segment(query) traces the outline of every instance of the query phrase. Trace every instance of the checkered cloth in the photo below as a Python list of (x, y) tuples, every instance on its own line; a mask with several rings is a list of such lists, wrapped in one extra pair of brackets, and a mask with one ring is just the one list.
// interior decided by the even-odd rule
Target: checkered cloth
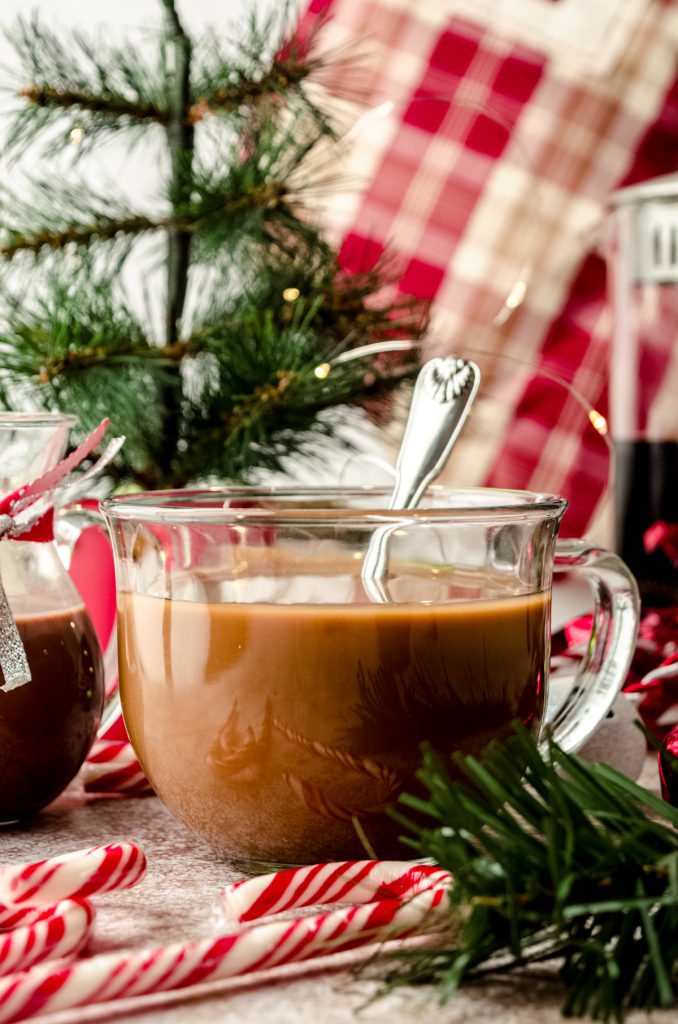
[[(486, 412), (477, 418), (492, 443), (467, 441), (470, 456), (455, 455), (453, 473), (466, 481), (518, 487), (556, 491), (571, 498), (565, 531), (575, 535), (591, 527), (610, 463), (608, 449), (586, 414), (607, 416), (607, 388), (612, 320), (606, 301), (605, 259), (595, 248), (593, 230), (600, 223), (606, 197), (614, 188), (678, 169), (678, 3), (659, 0), (314, 0), (305, 18), (330, 13), (322, 37), (325, 47), (358, 47), (361, 71), (338, 69), (329, 89), (358, 98), (353, 151), (345, 168), (364, 184), (352, 198), (332, 201), (325, 211), (333, 231), (343, 239), (343, 259), (352, 270), (371, 264), (387, 245), (403, 262), (400, 290), (434, 299), (432, 347), (439, 351), (480, 349), (533, 362), (535, 378), (506, 374), (507, 360), (490, 360), (488, 382), (497, 381)], [(652, 366), (652, 401), (666, 401), (665, 389), (678, 372), (678, 346), (667, 345)], [(568, 381), (584, 396), (584, 404), (548, 377), (551, 372)]]

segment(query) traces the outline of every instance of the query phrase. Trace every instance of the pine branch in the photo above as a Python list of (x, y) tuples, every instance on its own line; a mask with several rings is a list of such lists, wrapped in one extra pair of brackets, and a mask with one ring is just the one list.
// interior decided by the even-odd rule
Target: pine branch
[(153, 218), (134, 209), (130, 203), (111, 186), (99, 194), (88, 183), (75, 181), (68, 185), (25, 179), (21, 197), (13, 193), (7, 188), (0, 188), (0, 259), (10, 260), (22, 252), (38, 256), (46, 252), (124, 239), (132, 240), (139, 235), (164, 229), (168, 221), (167, 217)]
[[(395, 293), (395, 287), (402, 273), (396, 261), (386, 253), (372, 270), (353, 273), (342, 270), (336, 252), (307, 251), (302, 247), (290, 261), (280, 261), (279, 267), (267, 266), (266, 272), (260, 275), (257, 293), (259, 302), (265, 309), (280, 305), (283, 319), (290, 300), (284, 299), (290, 284), (296, 285), (302, 299), (308, 295), (321, 297), (313, 323), (314, 329), (323, 337), (336, 343), (339, 352), (348, 346), (357, 347), (395, 336), (418, 338), (423, 337), (428, 325), (429, 303), (409, 296)], [(280, 288), (280, 270), (285, 273), (288, 282)], [(285, 300), (284, 305), (276, 297), (276, 293)]]
[(284, 60), (273, 60), (270, 67), (263, 71), (260, 78), (253, 81), (243, 77), (241, 81), (233, 81), (233, 72), (229, 71), (222, 75), (226, 80), (224, 85), (211, 84), (211, 88), (202, 87), (192, 109), (194, 122), (206, 113), (235, 113), (240, 111), (242, 107), (255, 105), (265, 98), (269, 99), (275, 95), (285, 95), (291, 90), (295, 90), (308, 78), (312, 75), (317, 65), (288, 58)]
[(299, 105), (300, 111), (311, 118), (324, 134), (334, 135), (335, 131), (326, 110), (321, 109), (311, 96), (306, 86), (309, 81), (317, 78), (331, 65), (336, 66), (338, 54), (330, 56), (319, 53), (317, 45), (318, 28), (303, 43), (289, 30), (290, 12), (286, 3), (280, 9), (263, 16), (253, 11), (246, 29), (235, 47), (226, 48), (215, 36), (203, 41), (198, 50), (197, 66), (193, 82), (193, 92), (196, 98), (192, 112), (195, 122), (210, 114), (224, 114), (251, 117), (262, 102), (283, 101), (287, 105)]
[(319, 302), (313, 304), (297, 303), (291, 321), (282, 325), (273, 311), (254, 306), (251, 311), (202, 329), (199, 342), (194, 341), (194, 350), (201, 349), (192, 362), (193, 391), (182, 413), (185, 425), (181, 448), (173, 465), (174, 479), (185, 480), (189, 473), (202, 477), (215, 473), (232, 480), (246, 480), (254, 468), (281, 469), (287, 456), (311, 448), (319, 435), (331, 436), (334, 425), (317, 417), (325, 410), (339, 407), (360, 397), (383, 395), (416, 371), (412, 363), (382, 368), (369, 385), (364, 382), (373, 365), (359, 361), (332, 368), (327, 361), (336, 351), (336, 343), (322, 339), (313, 326)]
[[(238, 152), (227, 150), (218, 155), (210, 167), (200, 163), (194, 168), (191, 202), (177, 214), (190, 222), (195, 236), (194, 260), (212, 264), (215, 258), (227, 255), (245, 270), (262, 250), (272, 251), (276, 260), (293, 254), (300, 248), (327, 250), (328, 246), (319, 227), (309, 217), (305, 207), (305, 201), (318, 191), (325, 191), (337, 184), (335, 171), (325, 174), (325, 166), (315, 166), (312, 174), (304, 165), (323, 138), (322, 130), (302, 118), (290, 128), (281, 129), (276, 116), (260, 111), (260, 117), (239, 135)], [(331, 169), (331, 157), (326, 160)]]
[[(84, 246), (159, 231), (168, 231), (170, 251), (180, 254), (172, 265), (172, 291), (168, 293), (168, 345), (178, 338), (177, 322), (184, 304), (193, 237), (199, 244), (195, 259), (213, 259), (216, 251), (227, 245), (233, 257), (246, 238), (256, 237), (258, 243), (295, 247), (299, 238), (320, 242), (319, 230), (301, 217), (302, 187), (298, 190), (289, 179), (294, 168), (288, 144), (281, 142), (267, 150), (257, 148), (248, 158), (238, 162), (231, 151), (223, 155), (223, 169), (198, 168), (193, 172), (184, 150), (177, 159), (178, 176), (169, 191), (168, 214), (154, 218), (134, 210), (112, 187), (100, 195), (84, 183), (67, 186), (27, 181), (27, 198), (20, 198), (6, 190), (0, 193), (0, 258), (11, 259), (21, 251), (36, 255), (70, 246)], [(177, 249), (178, 239), (187, 242)]]
[(396, 814), (409, 833), (404, 840), (422, 856), (431, 857), (454, 875), (450, 901), (451, 943), (437, 948), (398, 956), (396, 966), (387, 974), (387, 984), (434, 982), (445, 999), (466, 979), (558, 958), (567, 992), (564, 1014), (618, 1020), (633, 1006), (647, 1010), (672, 1004), (678, 992), (678, 811), (607, 765), (589, 764), (549, 743), (543, 753), (522, 725), (506, 745), (491, 744), (481, 759), (455, 754), (451, 774), (439, 756), (427, 750), (420, 778), (427, 796), (402, 798), (416, 817)]
[(29, 252), (36, 255), (41, 254), (46, 250), (61, 250), (71, 246), (90, 246), (95, 243), (119, 240), (125, 236), (137, 237), (142, 234), (158, 230), (165, 227), (166, 222), (155, 222), (141, 215), (112, 220), (100, 217), (97, 221), (87, 224), (71, 224), (60, 229), (44, 230), (28, 236), (20, 231), (6, 230), (7, 240), (0, 245), (0, 259), (12, 260), (18, 253)]
[(142, 122), (155, 121), (164, 125), (168, 119), (168, 112), (159, 108), (151, 102), (135, 102), (120, 96), (104, 96), (98, 94), (60, 88), (49, 85), (30, 84), (22, 88), (19, 95), (30, 103), (43, 108), (47, 107), (59, 110), (69, 110), (74, 107), (85, 113), (109, 117), (117, 121), (124, 118)]
[[(16, 111), (6, 142), (6, 152), (12, 155), (42, 137), (44, 150), (51, 154), (72, 142), (72, 130), (78, 130), (77, 155), (87, 151), (95, 141), (108, 134), (160, 125), (166, 129), (172, 117), (172, 88), (176, 80), (174, 63), (149, 64), (138, 47), (111, 48), (100, 41), (77, 32), (66, 40), (47, 29), (35, 15), (30, 21), (21, 18), (7, 35), (19, 57), (24, 85), (17, 95), (26, 102)], [(244, 41), (230, 54), (213, 34), (194, 45), (184, 32), (182, 44), (196, 49), (197, 68), (183, 84), (182, 125), (188, 130), (210, 113), (241, 117), (246, 109), (249, 117), (257, 106), (272, 99), (295, 103), (329, 134), (335, 133), (327, 115), (310, 96), (304, 84), (337, 62), (337, 55), (315, 55), (316, 31), (302, 46), (286, 32), (287, 13), (284, 6), (282, 12), (263, 16), (252, 14)], [(162, 0), (173, 40), (180, 22), (175, 10)]]
[(13, 295), (5, 291), (0, 323), (0, 403), (6, 408), (42, 406), (51, 409), (72, 409), (78, 411), (79, 429), (84, 434), (105, 416), (110, 416), (115, 431), (127, 435), (127, 442), (118, 461), (119, 468), (146, 474), (154, 469), (155, 443), (164, 430), (163, 390), (180, 387), (179, 353), (150, 345), (143, 328), (129, 306), (114, 276), (98, 274), (90, 261), (69, 262), (48, 274), (43, 287), (36, 292), (30, 285)]
[(76, 128), (83, 132), (76, 154), (86, 151), (93, 142), (104, 135), (165, 122), (167, 117), (166, 75), (162, 64), (149, 64), (141, 55), (143, 50), (138, 46), (113, 47), (76, 31), (66, 39), (44, 26), (36, 15), (29, 20), (20, 18), (7, 35), (19, 59), (21, 77), (25, 83), (17, 95), (25, 101), (15, 114), (5, 140), (7, 154), (23, 152), (26, 147), (41, 139), (44, 152), (51, 154), (71, 143), (71, 132)]

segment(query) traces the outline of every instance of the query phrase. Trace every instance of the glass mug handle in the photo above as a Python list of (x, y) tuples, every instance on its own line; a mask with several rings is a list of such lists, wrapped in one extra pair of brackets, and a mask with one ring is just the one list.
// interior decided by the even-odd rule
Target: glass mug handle
[[(83, 504), (77, 503), (58, 510), (55, 520), (55, 539), (61, 560), (67, 570), (70, 568), (70, 560), (76, 545), (83, 531), (94, 526), (102, 527), (107, 536), (106, 524), (96, 505), (89, 507)], [(104, 734), (119, 712), (119, 699), (117, 693), (118, 668), (117, 633), (114, 623), (106, 648), (102, 651), (104, 674), (105, 700), (104, 709), (98, 732), (99, 737)]]
[(635, 579), (623, 561), (613, 553), (580, 540), (557, 541), (554, 564), (554, 573), (577, 572), (585, 577), (594, 597), (592, 628), (586, 652), (567, 699), (550, 720), (544, 723), (554, 740), (567, 751), (572, 752), (583, 746), (609, 711), (625, 680), (634, 652), (639, 622), (640, 600)]

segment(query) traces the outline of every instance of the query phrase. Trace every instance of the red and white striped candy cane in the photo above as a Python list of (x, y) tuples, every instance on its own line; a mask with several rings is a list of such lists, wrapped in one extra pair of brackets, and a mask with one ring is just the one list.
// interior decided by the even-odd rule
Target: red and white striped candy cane
[(93, 909), (87, 901), (66, 899), (49, 908), (43, 908), (38, 919), (29, 924), (24, 924), (0, 936), (0, 976), (26, 970), (45, 960), (53, 960), (71, 956), (78, 952), (86, 942), (94, 915)]
[(237, 882), (222, 890), (222, 900), (227, 910), (242, 922), (295, 909), (319, 904), (342, 903), (360, 904), (383, 899), (408, 899), (422, 891), (451, 883), (451, 874), (437, 867), (412, 862), (371, 860), (320, 864), (282, 871)]
[(116, 999), (184, 988), (204, 981), (222, 979), (368, 944), (438, 929), (446, 918), (447, 889), (441, 886), (421, 893), (406, 902), (387, 900), (290, 921), (268, 923), (213, 939), (152, 949), (102, 955), (78, 961), (52, 970), (48, 964), (0, 980), (0, 1024), (9, 1024), (47, 1013), (74, 1008), (90, 1003), (106, 1003)]
[(80, 776), (86, 792), (111, 793), (120, 793), (137, 796), (152, 794), (153, 790), (144, 773), (129, 742), (116, 740), (97, 740), (93, 746), (81, 770)]
[(27, 904), (33, 906), (51, 905), (67, 898), (80, 899), (94, 894), (130, 888), (143, 878), (146, 868), (146, 859), (142, 850), (133, 842), (120, 842), (78, 851), (30, 864), (0, 867), (0, 903), (9, 906)]
[(42, 920), (46, 912), (44, 907), (23, 906), (19, 907), (15, 906), (0, 906), (0, 933), (13, 929), (17, 927), (31, 924), (38, 920)]

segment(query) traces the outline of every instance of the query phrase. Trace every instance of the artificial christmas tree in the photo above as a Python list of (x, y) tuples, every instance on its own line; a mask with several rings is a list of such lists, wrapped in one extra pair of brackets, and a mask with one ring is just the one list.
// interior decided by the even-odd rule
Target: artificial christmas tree
[[(62, 180), (50, 173), (1, 191), (0, 252), (5, 271), (2, 293), (0, 401), (5, 408), (54, 408), (77, 413), (82, 432), (106, 415), (128, 440), (114, 473), (144, 487), (176, 487), (198, 479), (247, 480), (258, 468), (279, 469), (289, 454), (312, 449), (320, 436), (333, 433), (339, 417), (323, 417), (323, 411), (383, 395), (416, 370), (414, 359), (390, 361), (375, 353), (336, 363), (339, 354), (396, 335), (421, 336), (426, 324), (426, 305), (406, 298), (390, 303), (383, 289), (395, 272), (388, 264), (349, 274), (307, 207), (312, 196), (340, 185), (334, 165), (343, 141), (331, 117), (317, 102), (317, 83), (329, 64), (318, 48), (318, 32), (306, 39), (285, 31), (285, 17), (252, 18), (235, 51), (215, 39), (192, 40), (183, 28), (173, 0), (160, 0), (164, 19), (154, 58), (141, 47), (103, 45), (76, 33), (60, 39), (36, 20), (21, 21), (12, 34), (24, 77), (19, 106), (6, 142), (10, 153), (37, 146), (52, 157), (73, 143), (80, 158), (115, 134), (147, 147), (160, 139), (168, 180), (151, 213), (113, 187), (95, 189), (79, 173), (76, 161)], [(164, 324), (161, 338), (126, 298), (121, 279), (129, 257), (140, 253), (150, 266), (164, 264)], [(160, 254), (144, 240), (162, 240)]]

